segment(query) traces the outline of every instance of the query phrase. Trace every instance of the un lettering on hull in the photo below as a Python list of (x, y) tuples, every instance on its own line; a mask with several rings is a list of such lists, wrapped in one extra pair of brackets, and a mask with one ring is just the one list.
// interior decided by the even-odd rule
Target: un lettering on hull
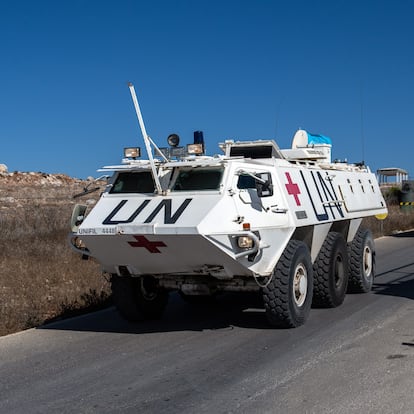
[(368, 214), (372, 214), (372, 210), (382, 211), (385, 207), (375, 176), (371, 172), (366, 172), (314, 169), (292, 169), (283, 172), (281, 180), (285, 187), (286, 194), (290, 208), (294, 211), (298, 220), (304, 225), (323, 222), (340, 220)]

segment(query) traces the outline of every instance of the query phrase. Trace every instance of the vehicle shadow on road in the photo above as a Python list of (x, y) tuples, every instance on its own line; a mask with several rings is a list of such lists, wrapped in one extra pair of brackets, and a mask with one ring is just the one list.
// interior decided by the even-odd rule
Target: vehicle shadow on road
[(410, 230), (412, 231), (406, 231), (394, 234), (393, 237), (403, 238), (414, 237), (414, 230)]
[[(392, 282), (384, 284), (375, 283), (373, 287), (373, 292), (380, 295), (396, 296), (400, 297), (404, 297), (410, 299), (414, 299), (414, 279), (407, 279), (408, 275), (405, 275), (400, 278), (392, 281)], [(410, 274), (411, 277), (414, 274)]]
[(172, 293), (162, 319), (134, 323), (124, 320), (113, 307), (88, 315), (43, 325), (37, 329), (47, 329), (104, 332), (129, 333), (146, 333), (180, 331), (196, 331), (226, 329), (233, 329), (237, 327), (256, 329), (274, 329), (267, 322), (262, 301), (259, 294), (241, 293), (236, 294), (228, 293), (221, 295), (213, 303), (199, 304), (191, 304), (186, 302), (176, 293)]
[[(393, 268), (381, 273), (377, 274), (373, 288), (373, 292), (377, 294), (383, 295), (396, 296), (414, 299), (414, 272), (413, 270), (414, 262)], [(394, 276), (397, 275), (401, 275), (397, 278), (393, 277), (391, 281), (386, 280), (388, 276)], [(410, 232), (413, 236), (395, 236), (398, 237), (412, 237), (414, 236), (414, 232)], [(383, 283), (381, 277), (385, 277), (385, 281)]]

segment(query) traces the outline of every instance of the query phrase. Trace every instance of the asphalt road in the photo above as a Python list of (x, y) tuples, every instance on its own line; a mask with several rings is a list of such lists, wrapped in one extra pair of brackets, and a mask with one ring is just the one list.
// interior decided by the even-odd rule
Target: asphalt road
[(313, 309), (307, 323), (300, 328), (288, 330), (270, 329), (266, 323), (262, 306), (254, 295), (224, 295), (214, 306), (195, 307), (183, 302), (178, 295), (172, 295), (164, 320), (133, 325), (123, 321), (113, 308), (107, 310), (0, 338), (0, 413), (221, 413), (414, 413), (414, 232), (377, 240), (377, 277), (374, 291), (369, 294), (347, 296), (343, 305), (335, 309)]

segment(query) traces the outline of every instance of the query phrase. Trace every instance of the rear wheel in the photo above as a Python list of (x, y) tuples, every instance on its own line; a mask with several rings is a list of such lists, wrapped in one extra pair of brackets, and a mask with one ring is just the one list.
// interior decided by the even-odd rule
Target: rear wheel
[(136, 278), (128, 277), (120, 277), (116, 275), (112, 275), (111, 281), (112, 293), (114, 303), (118, 310), (124, 318), (130, 321), (138, 321), (146, 319), (157, 319), (161, 317), (168, 301), (168, 292), (158, 287), (156, 279), (149, 276)]
[(339, 306), (344, 300), (346, 294), (348, 282), (348, 271), (349, 267), (347, 249), (345, 241), (341, 233), (334, 232), (329, 232), (314, 263), (314, 284), (313, 305), (320, 307), (328, 307), (330, 308)]
[(348, 291), (354, 293), (366, 293), (370, 291), (372, 287), (375, 275), (375, 246), (370, 229), (360, 228), (355, 236), (353, 241), (348, 244), (348, 249), (350, 265), (349, 274), (349, 280)]
[(273, 272), (272, 278), (268, 285), (263, 289), (263, 298), (267, 319), (272, 326), (279, 327), (288, 328), (300, 326), (307, 320), (310, 310), (312, 301), (313, 279), (312, 265), (308, 247), (305, 243), (295, 240), (291, 240), (286, 247)]

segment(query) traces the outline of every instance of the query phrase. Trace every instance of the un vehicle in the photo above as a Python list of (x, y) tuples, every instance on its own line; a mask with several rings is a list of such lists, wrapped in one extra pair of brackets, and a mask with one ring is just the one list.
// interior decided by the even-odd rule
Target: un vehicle
[(363, 216), (386, 217), (387, 209), (375, 176), (367, 166), (331, 161), (331, 143), (330, 138), (298, 130), (293, 139), (292, 148), (284, 150), (271, 140), (237, 142), (228, 140), (221, 144), (222, 156), (205, 156), (202, 133), (196, 130), (194, 143), (184, 147), (179, 147), (179, 136), (169, 135), (170, 148), (158, 148), (147, 134), (133, 86), (129, 85), (149, 158), (140, 160), (140, 148), (126, 148), (122, 165), (105, 167), (101, 171), (113, 173), (98, 202), (88, 214), (84, 205), (76, 205), (72, 217), (71, 247), (85, 257), (92, 256), (102, 265), (102, 271), (110, 274), (114, 301), (121, 314), (130, 320), (160, 317), (167, 304), (169, 292), (176, 291), (191, 302), (227, 291), (256, 291), (262, 295), (267, 319), (271, 325), (279, 327), (296, 327), (306, 322), (312, 304), (322, 307), (336, 307), (342, 303), (347, 291), (369, 292), (373, 283), (375, 267), (375, 247), (370, 231), (360, 226)]

